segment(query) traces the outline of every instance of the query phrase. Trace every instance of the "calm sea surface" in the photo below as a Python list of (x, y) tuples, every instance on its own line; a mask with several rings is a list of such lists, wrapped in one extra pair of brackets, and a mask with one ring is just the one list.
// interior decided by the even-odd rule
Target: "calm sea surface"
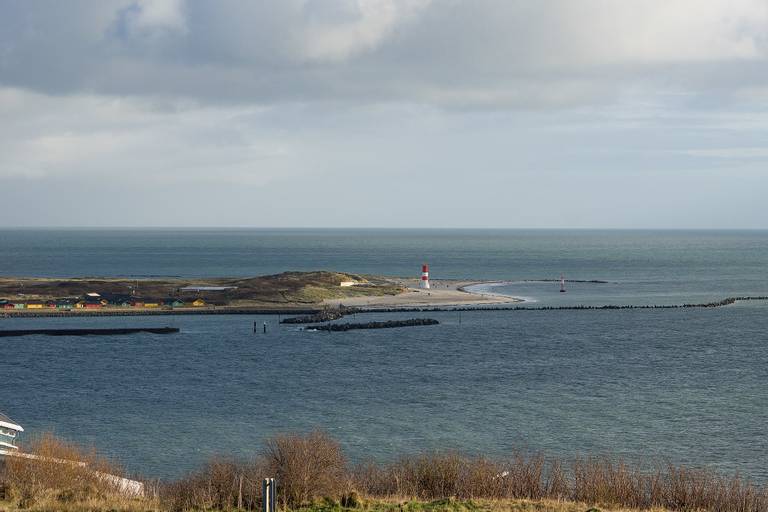
[[(441, 326), (326, 334), (279, 326), (277, 317), (215, 316), (0, 320), (0, 329), (77, 325), (109, 326), (166, 325), (181, 327), (181, 334), (104, 337), (31, 337), (2, 339), (0, 408), (32, 433), (47, 429), (99, 448), (144, 475), (170, 477), (191, 469), (214, 453), (254, 454), (265, 437), (276, 432), (323, 428), (341, 441), (352, 458), (390, 459), (400, 453), (440, 448), (503, 455), (519, 448), (565, 456), (587, 453), (614, 453), (630, 459), (656, 457), (768, 479), (768, 302), (754, 302), (707, 310), (511, 311), (430, 313)], [(0, 230), (0, 274), (8, 276), (236, 276), (319, 269), (417, 277), (422, 261), (430, 262), (433, 277), (499, 280), (490, 291), (525, 297), (540, 304), (668, 304), (719, 299), (732, 295), (768, 295), (768, 232), (280, 230)], [(607, 283), (571, 283), (567, 294), (559, 294), (557, 284), (529, 281), (556, 278), (562, 273), (574, 280), (603, 280)], [(252, 334), (252, 322), (269, 322), (268, 334)], [(374, 318), (414, 316), (390, 314)]]

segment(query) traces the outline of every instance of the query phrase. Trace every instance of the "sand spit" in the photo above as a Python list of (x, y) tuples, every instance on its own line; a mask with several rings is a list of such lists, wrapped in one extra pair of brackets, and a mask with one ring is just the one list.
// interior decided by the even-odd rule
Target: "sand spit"
[(440, 307), (499, 305), (521, 303), (522, 299), (502, 295), (468, 290), (471, 286), (492, 283), (483, 281), (451, 280), (430, 280), (431, 288), (428, 290), (418, 289), (419, 280), (391, 278), (390, 281), (406, 290), (398, 295), (354, 297), (342, 299), (331, 299), (323, 301), (322, 305), (326, 306), (337, 307), (341, 304), (348, 307), (363, 307), (367, 309), (385, 308)]

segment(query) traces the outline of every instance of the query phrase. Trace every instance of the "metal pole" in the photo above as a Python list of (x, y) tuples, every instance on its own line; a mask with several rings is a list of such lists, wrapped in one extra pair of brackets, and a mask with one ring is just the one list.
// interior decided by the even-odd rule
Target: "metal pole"
[(265, 478), (262, 483), (262, 512), (270, 512), (269, 483), (270, 478)]
[(275, 482), (275, 478), (270, 478), (270, 512), (277, 512), (276, 505), (276, 491), (277, 491)]
[(274, 478), (265, 478), (262, 483), (262, 512), (276, 512), (275, 502), (276, 496), (276, 487)]

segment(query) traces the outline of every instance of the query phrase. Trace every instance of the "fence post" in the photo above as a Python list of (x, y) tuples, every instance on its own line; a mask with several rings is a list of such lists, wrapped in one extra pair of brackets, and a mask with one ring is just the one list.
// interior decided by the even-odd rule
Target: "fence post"
[(242, 510), (242, 492), (243, 480), (243, 476), (242, 473), (239, 477), (238, 501), (239, 502), (237, 506), (239, 510)]

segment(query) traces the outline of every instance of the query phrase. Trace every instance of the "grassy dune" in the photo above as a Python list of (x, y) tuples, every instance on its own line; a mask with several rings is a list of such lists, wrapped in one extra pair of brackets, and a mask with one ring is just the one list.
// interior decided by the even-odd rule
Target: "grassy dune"
[[(117, 294), (134, 294), (140, 297), (160, 299), (180, 295), (179, 289), (190, 286), (203, 287), (230, 287), (223, 291), (205, 291), (200, 294), (208, 300), (235, 306), (266, 305), (317, 304), (326, 299), (342, 299), (348, 297), (394, 295), (402, 291), (401, 287), (383, 278), (327, 271), (287, 272), (275, 275), (246, 278), (204, 278), (196, 279), (174, 278), (149, 279), (103, 278), (69, 278), (65, 279), (43, 278), (14, 278), (0, 277), (0, 299), (17, 300), (47, 300), (71, 297), (80, 297), (90, 292)], [(357, 286), (341, 287), (341, 282), (354, 281)], [(195, 292), (186, 292), (183, 296), (194, 297)]]

